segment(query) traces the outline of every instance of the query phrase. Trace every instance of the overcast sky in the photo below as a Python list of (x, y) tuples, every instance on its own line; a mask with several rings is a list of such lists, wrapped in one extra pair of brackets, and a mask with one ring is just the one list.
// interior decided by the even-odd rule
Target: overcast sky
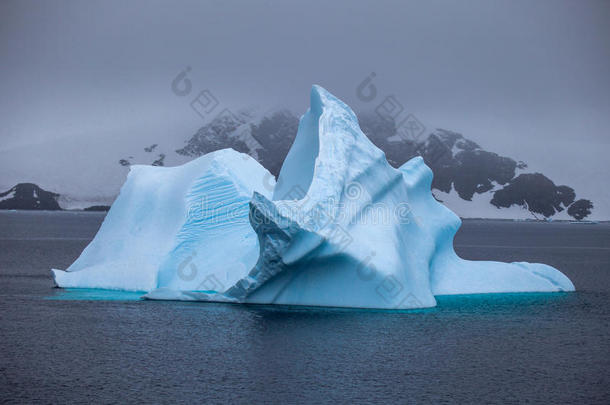
[[(56, 144), (55, 140), (77, 137), (84, 144), (96, 145), (102, 138), (158, 137), (169, 133), (183, 141), (202, 124), (184, 99), (173, 94), (169, 86), (176, 75), (188, 66), (194, 90), (209, 89), (225, 106), (288, 106), (296, 112), (306, 111), (310, 84), (319, 83), (357, 109), (375, 107), (356, 98), (356, 86), (373, 71), (380, 99), (391, 93), (429, 128), (440, 127), (461, 132), (487, 149), (528, 162), (532, 171), (540, 170), (555, 181), (575, 187), (578, 195), (608, 205), (607, 181), (610, 152), (610, 1), (489, 1), (195, 1), (5, 1), (0, 2), (0, 152), (6, 153), (35, 144)], [(33, 156), (31, 164), (45, 157)], [(5, 176), (0, 183), (12, 182)]]

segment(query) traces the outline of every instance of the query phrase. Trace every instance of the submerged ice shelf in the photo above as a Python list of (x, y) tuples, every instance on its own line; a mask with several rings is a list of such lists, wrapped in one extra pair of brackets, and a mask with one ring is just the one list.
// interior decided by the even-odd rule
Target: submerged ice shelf
[(481, 293), (574, 291), (573, 283), (558, 270), (543, 264), (467, 261), (459, 258), (453, 249), (453, 238), (461, 223), (455, 214), (432, 197), (431, 190), (432, 172), (418, 156), (397, 169), (389, 165), (384, 154), (360, 130), (356, 116), (347, 105), (319, 86), (312, 86), (310, 108), (301, 119), (295, 141), (283, 165), (276, 186), (271, 175), (253, 159), (231, 150), (214, 152), (175, 168), (134, 167), (96, 237), (67, 271), (53, 270), (56, 284), (61, 287), (103, 288), (144, 291), (147, 298), (369, 308), (413, 308), (435, 306), (435, 295)]

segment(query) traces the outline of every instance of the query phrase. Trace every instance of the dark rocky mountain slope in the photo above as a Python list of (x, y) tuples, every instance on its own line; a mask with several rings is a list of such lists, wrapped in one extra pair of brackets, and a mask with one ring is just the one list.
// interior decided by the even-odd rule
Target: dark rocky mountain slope
[[(553, 181), (540, 173), (526, 173), (527, 164), (483, 149), (476, 143), (455, 132), (439, 129), (427, 133), (423, 132), (417, 136), (409, 136), (391, 120), (372, 112), (358, 113), (361, 130), (385, 153), (388, 160), (394, 167), (398, 167), (413, 157), (420, 154), (434, 173), (432, 188), (445, 193), (455, 192), (461, 200), (472, 201), (475, 195), (485, 195), (488, 203), (499, 209), (518, 206), (527, 210), (535, 217), (549, 218), (566, 209), (569, 216), (580, 220), (590, 215), (593, 204), (590, 200), (580, 199), (574, 207), (576, 194), (573, 188), (565, 185), (555, 185)], [(256, 159), (276, 177), (296, 135), (299, 118), (287, 110), (279, 110), (256, 119), (246, 112), (235, 114), (221, 114), (203, 126), (187, 140), (185, 146), (175, 151), (178, 155), (196, 157), (219, 149), (230, 148), (249, 154)], [(121, 159), (120, 164), (129, 165), (131, 160)], [(163, 157), (172, 150), (158, 155)], [(158, 159), (152, 164), (160, 164)]]
[(5, 192), (0, 193), (0, 209), (40, 210), (61, 210), (57, 200), (60, 195), (55, 193), (44, 190), (35, 184), (29, 183), (20, 183)]

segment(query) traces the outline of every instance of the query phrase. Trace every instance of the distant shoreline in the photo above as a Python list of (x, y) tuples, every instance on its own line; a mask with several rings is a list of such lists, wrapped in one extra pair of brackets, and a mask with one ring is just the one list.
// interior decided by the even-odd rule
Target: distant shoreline
[[(538, 223), (563, 223), (587, 225), (604, 224), (610, 224), (610, 220), (585, 220), (581, 221), (560, 219), (554, 220), (519, 219), (503, 218), (464, 217), (459, 217), (463, 221), (480, 221), (513, 222)], [(4, 209), (0, 209), (0, 213), (74, 213), (107, 214), (107, 211), (80, 209), (45, 210), (24, 210)]]

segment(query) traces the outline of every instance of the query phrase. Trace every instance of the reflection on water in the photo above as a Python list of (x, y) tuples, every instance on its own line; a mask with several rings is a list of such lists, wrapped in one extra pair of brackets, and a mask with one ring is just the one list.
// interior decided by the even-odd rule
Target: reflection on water
[[(176, 402), (241, 403), (473, 403), (489, 402), (582, 403), (610, 403), (610, 276), (610, 249), (610, 226), (575, 227), (571, 225), (468, 221), (458, 235), (461, 255), (474, 260), (525, 260), (549, 263), (567, 274), (578, 288), (576, 293), (539, 293), (439, 296), (436, 308), (397, 311), (187, 302), (150, 301), (141, 299), (142, 293), (105, 290), (54, 288), (49, 268), (67, 268), (78, 256), (101, 223), (103, 215), (23, 214), (0, 216), (0, 402), (49, 403), (172, 403)], [(572, 249), (552, 248), (558, 240)], [(538, 251), (530, 246), (547, 246)]]
[[(459, 312), (470, 311), (485, 311), (504, 310), (512, 308), (518, 308), (522, 310), (530, 306), (546, 305), (567, 300), (578, 292), (542, 293), (531, 293), (470, 294), (437, 296), (437, 306), (430, 308), (389, 310), (385, 309), (341, 308), (336, 308), (309, 306), (274, 305), (260, 304), (243, 304), (217, 303), (221, 305), (241, 305), (255, 311), (274, 312), (289, 312), (293, 313), (306, 312), (318, 312), (341, 313), (357, 312), (382, 313), (441, 313), (455, 311)], [(51, 300), (109, 301), (152, 301), (141, 298), (147, 292), (141, 291), (126, 291), (85, 288), (54, 288), (51, 295), (44, 298)], [(216, 303), (202, 302), (187, 302), (196, 305), (210, 305)]]

